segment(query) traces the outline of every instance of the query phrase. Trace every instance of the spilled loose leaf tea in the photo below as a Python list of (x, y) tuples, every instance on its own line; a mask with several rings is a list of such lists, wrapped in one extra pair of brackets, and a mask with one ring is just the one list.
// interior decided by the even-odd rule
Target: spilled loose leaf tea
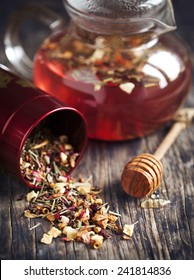
[[(64, 241), (77, 241), (82, 242), (91, 246), (95, 249), (99, 249), (102, 245), (104, 240), (111, 238), (112, 232), (125, 236), (128, 235), (127, 239), (132, 238), (134, 223), (131, 229), (130, 225), (125, 225), (123, 230), (118, 224), (118, 220), (120, 214), (110, 211), (108, 203), (103, 203), (103, 200), (99, 196), (100, 191), (93, 187), (91, 177), (86, 180), (81, 179), (77, 180), (71, 178), (67, 178), (66, 182), (61, 182), (59, 188), (59, 183), (51, 183), (42, 186), (41, 190), (32, 191), (26, 196), (29, 203), (29, 207), (23, 214), (28, 218), (41, 218), (46, 219), (51, 223), (51, 227), (49, 231), (45, 233), (40, 241), (45, 244), (51, 244), (54, 238), (60, 237)], [(130, 235), (126, 231), (126, 227), (130, 229)]]
[[(79, 154), (74, 151), (74, 147), (70, 144), (66, 135), (61, 135), (55, 138), (47, 128), (41, 130), (35, 131), (27, 140), (23, 147), (20, 162), (20, 166), (21, 172), (26, 181), (37, 188), (29, 192), (26, 198), (29, 204), (28, 208), (24, 213), (25, 217), (32, 219), (37, 218), (45, 219), (52, 224), (49, 231), (44, 233), (40, 242), (46, 244), (51, 244), (54, 238), (60, 237), (64, 241), (79, 241), (90, 245), (95, 249), (99, 249), (102, 245), (104, 240), (110, 238), (113, 232), (118, 233), (129, 239), (132, 237), (133, 231), (130, 231), (130, 236), (124, 231), (117, 221), (121, 215), (110, 210), (108, 204), (103, 202), (102, 198), (99, 196), (100, 190), (94, 187), (90, 176), (86, 181), (82, 178), (77, 180), (68, 175), (69, 171), (74, 167)], [(130, 225), (124, 225), (125, 229), (130, 227)]]

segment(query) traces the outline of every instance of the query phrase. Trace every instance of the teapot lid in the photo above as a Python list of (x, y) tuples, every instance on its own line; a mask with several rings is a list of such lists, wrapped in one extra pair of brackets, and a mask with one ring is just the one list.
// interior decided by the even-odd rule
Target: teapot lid
[(144, 24), (148, 20), (164, 30), (163, 32), (174, 30), (176, 27), (172, 5), (170, 0), (113, 0), (109, 1), (105, 0), (63, 0), (66, 8), (67, 6), (67, 11), (70, 11), (70, 15), (72, 16), (71, 11), (76, 12), (83, 15), (93, 17), (93, 20), (105, 20), (110, 21), (114, 20), (116, 24), (122, 21), (129, 22), (138, 22)]
[(167, 1), (163, 0), (113, 0), (109, 1), (105, 0), (79, 0), (81, 1), (73, 0), (67, 0), (66, 2), (74, 8), (80, 11), (81, 12), (86, 13), (97, 16), (106, 17), (114, 19), (119, 18), (138, 18), (147, 17), (152, 15), (156, 13), (163, 8)]

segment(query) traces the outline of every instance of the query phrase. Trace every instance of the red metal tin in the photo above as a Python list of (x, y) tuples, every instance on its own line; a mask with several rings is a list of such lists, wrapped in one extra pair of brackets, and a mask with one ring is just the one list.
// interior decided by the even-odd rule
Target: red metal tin
[(5, 67), (0, 64), (0, 164), (7, 169), (19, 176), (28, 186), (33, 187), (30, 183), (25, 180), (22, 175), (20, 169), (20, 158), (23, 145), (33, 129), (44, 120), (51, 130), (53, 134), (67, 134), (69, 141), (80, 155), (76, 163), (76, 165), (70, 172), (76, 167), (82, 156), (87, 142), (87, 124), (82, 114), (74, 108), (68, 107), (63, 103), (52, 97), (44, 92), (37, 89), (30, 83), (18, 77)]

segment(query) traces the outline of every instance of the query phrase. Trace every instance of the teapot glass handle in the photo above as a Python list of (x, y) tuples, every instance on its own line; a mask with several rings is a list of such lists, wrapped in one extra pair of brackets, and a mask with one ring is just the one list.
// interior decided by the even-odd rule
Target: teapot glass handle
[(13, 66), (16, 72), (26, 79), (32, 80), (33, 62), (26, 53), (26, 52), (21, 43), (19, 32), (22, 24), (27, 20), (32, 19), (41, 23), (48, 27), (51, 32), (63, 26), (64, 26), (64, 19), (59, 15), (48, 8), (44, 6), (40, 5), (28, 5), (20, 10), (14, 13), (6, 29), (4, 38), (5, 50), (6, 55), (9, 61)]

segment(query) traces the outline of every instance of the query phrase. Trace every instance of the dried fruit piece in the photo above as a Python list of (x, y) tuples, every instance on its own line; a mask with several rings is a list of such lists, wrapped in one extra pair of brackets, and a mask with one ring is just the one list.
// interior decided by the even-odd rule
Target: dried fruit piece
[(72, 240), (76, 239), (77, 235), (77, 231), (79, 231), (77, 229), (73, 228), (70, 226), (66, 226), (65, 228), (64, 226), (63, 232), (67, 237), (68, 240)]
[(102, 248), (103, 238), (104, 240), (103, 236), (101, 236), (97, 234), (93, 235), (91, 238), (92, 244), (94, 249), (99, 249), (101, 246)]
[(37, 194), (34, 190), (32, 191), (31, 192), (27, 194), (27, 201), (29, 202), (33, 199), (37, 197)]
[(42, 239), (41, 238), (41, 243), (47, 244), (51, 244), (52, 242), (53, 236), (48, 234), (44, 233)]
[(119, 85), (119, 88), (125, 92), (129, 94), (131, 94), (131, 93), (133, 90), (135, 86), (136, 85), (130, 82), (126, 82), (128, 83), (123, 83)]
[(125, 224), (123, 228), (123, 238), (126, 239), (130, 239), (132, 237), (134, 230), (135, 223), (136, 225), (138, 222), (139, 221), (135, 222), (134, 224)]
[(140, 205), (142, 209), (143, 208), (149, 209), (152, 208), (160, 208), (165, 206), (169, 204), (170, 204), (170, 200), (168, 200), (160, 198), (152, 199), (153, 198), (148, 198), (144, 200), (143, 200)]
[(56, 238), (61, 235), (61, 231), (55, 227), (52, 227), (48, 232), (47, 234), (53, 236), (51, 237)]

